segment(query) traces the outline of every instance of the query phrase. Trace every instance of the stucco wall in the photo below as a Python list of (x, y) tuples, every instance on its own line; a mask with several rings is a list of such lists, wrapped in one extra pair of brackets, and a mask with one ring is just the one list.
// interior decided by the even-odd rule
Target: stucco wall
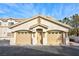
[(8, 27), (1, 27), (0, 30), (0, 37), (7, 37), (8, 29), (9, 31)]
[(55, 30), (62, 30), (68, 32), (69, 29), (66, 28), (61, 26), (62, 25), (58, 25), (49, 21), (42, 19), (41, 20), (41, 24), (44, 24), (48, 26), (48, 30), (52, 30), (50, 29)]
[(37, 24), (37, 19), (34, 19), (34, 20), (27, 22), (16, 27), (12, 28), (12, 31), (21, 30), (21, 29), (23, 30), (26, 29), (24, 30), (29, 30), (30, 26), (32, 26), (36, 24)]

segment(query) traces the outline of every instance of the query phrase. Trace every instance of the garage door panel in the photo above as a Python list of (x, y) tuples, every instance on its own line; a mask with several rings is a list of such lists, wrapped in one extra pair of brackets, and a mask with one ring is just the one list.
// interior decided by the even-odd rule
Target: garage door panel
[(16, 39), (16, 44), (19, 45), (31, 45), (31, 33), (22, 33), (18, 34), (17, 32)]
[(58, 45), (62, 44), (62, 34), (51, 34), (53, 33), (49, 34), (48, 32), (48, 45)]

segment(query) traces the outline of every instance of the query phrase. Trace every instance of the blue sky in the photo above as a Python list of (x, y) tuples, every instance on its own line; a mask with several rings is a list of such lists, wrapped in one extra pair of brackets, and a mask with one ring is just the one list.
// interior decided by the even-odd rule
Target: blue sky
[(35, 15), (38, 15), (39, 13), (44, 15), (51, 16), (59, 20), (64, 18), (65, 17), (71, 16), (71, 15), (75, 14), (79, 14), (79, 4), (77, 3), (36, 3), (38, 4), (30, 3), (12, 3), (14, 4), (10, 3), (12, 4), (8, 3), (3, 3), (5, 4), (0, 4), (0, 18), (5, 18), (9, 17), (16, 18), (27, 18), (31, 17)]

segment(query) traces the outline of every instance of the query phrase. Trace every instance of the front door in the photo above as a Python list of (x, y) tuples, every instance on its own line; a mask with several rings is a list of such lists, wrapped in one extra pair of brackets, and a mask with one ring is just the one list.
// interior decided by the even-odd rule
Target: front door
[(37, 45), (42, 45), (43, 43), (43, 31), (44, 30), (40, 29), (35, 30), (37, 31)]

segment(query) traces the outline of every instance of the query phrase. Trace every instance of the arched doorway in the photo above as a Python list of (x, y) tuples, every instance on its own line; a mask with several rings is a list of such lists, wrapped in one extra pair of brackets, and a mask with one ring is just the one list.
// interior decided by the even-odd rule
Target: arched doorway
[(36, 29), (37, 33), (37, 45), (42, 45), (43, 43), (43, 29)]

